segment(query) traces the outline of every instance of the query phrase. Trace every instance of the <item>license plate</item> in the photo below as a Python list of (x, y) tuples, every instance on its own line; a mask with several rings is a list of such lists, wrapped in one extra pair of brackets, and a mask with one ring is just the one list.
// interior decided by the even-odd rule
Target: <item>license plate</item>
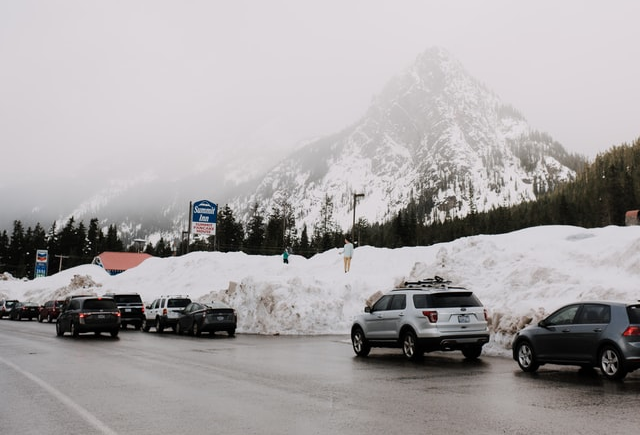
[(224, 316), (219, 316), (218, 315), (217, 320), (220, 321), (224, 320)]
[(470, 323), (470, 320), (468, 315), (458, 315), (458, 322), (461, 323)]
[(125, 312), (130, 312), (133, 310), (130, 308), (125, 308)]
[(106, 317), (104, 316), (106, 315), (100, 314), (98, 315), (98, 319), (103, 319)]

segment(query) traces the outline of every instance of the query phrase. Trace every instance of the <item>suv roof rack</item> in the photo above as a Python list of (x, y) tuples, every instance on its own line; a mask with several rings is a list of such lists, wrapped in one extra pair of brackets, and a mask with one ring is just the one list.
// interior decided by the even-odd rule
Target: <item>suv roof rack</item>
[(455, 287), (450, 285), (452, 281), (443, 279), (442, 277), (436, 275), (434, 278), (429, 278), (423, 279), (416, 281), (404, 281), (404, 287), (414, 288), (414, 287), (437, 288), (450, 289), (448, 288), (457, 289), (463, 289), (463, 287)]

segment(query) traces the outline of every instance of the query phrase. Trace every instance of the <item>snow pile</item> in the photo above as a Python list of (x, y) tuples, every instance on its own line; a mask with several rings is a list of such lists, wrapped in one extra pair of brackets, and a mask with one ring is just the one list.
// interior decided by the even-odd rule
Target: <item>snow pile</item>
[(39, 302), (80, 293), (101, 294), (111, 291), (140, 293), (146, 304), (162, 294), (182, 294), (201, 301), (222, 300), (237, 309), (239, 317), (238, 332), (265, 334), (348, 334), (353, 317), (361, 312), (366, 304), (383, 292), (404, 282), (439, 275), (474, 291), (489, 310), (492, 341), (487, 349), (491, 352), (506, 353), (515, 332), (530, 323), (538, 320), (565, 303), (577, 300), (609, 299), (631, 301), (638, 299), (637, 283), (640, 278), (640, 227), (611, 227), (593, 229), (565, 226), (548, 226), (531, 228), (503, 235), (466, 237), (452, 242), (425, 247), (387, 249), (364, 246), (356, 249), (350, 273), (343, 273), (342, 258), (337, 248), (307, 259), (292, 254), (289, 265), (284, 265), (280, 256), (252, 256), (241, 253), (195, 252), (181, 257), (148, 259), (139, 266), (116, 276), (111, 276), (96, 265), (80, 266), (49, 277), (26, 281), (9, 278), (0, 279), (0, 296)]

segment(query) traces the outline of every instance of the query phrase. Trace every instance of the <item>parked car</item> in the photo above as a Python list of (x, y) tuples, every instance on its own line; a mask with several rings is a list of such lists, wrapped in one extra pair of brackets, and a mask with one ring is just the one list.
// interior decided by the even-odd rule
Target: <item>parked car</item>
[(0, 301), (0, 318), (7, 317), (9, 317), (11, 311), (14, 305), (19, 302), (18, 300), (4, 299)]
[(204, 332), (208, 332), (213, 335), (216, 331), (223, 331), (227, 332), (229, 336), (234, 336), (237, 324), (237, 316), (235, 310), (227, 304), (217, 301), (208, 303), (193, 302), (186, 306), (181, 312), (176, 324), (176, 333), (181, 334), (186, 332), (199, 337)]
[(180, 316), (183, 309), (192, 302), (188, 296), (178, 295), (170, 295), (166, 296), (162, 296), (154, 300), (150, 305), (145, 308), (145, 318), (142, 327), (143, 331), (148, 332), (151, 327), (155, 327), (158, 333), (163, 332), (165, 328), (170, 327), (175, 330), (177, 321)]
[(56, 320), (64, 304), (64, 300), (49, 300), (41, 307), (38, 316), (38, 321), (42, 322), (45, 320), (50, 323), (54, 320)]
[(145, 308), (139, 293), (106, 293), (103, 297), (110, 297), (115, 300), (121, 314), (121, 328), (126, 329), (128, 325), (133, 325), (136, 330), (139, 330), (142, 326), (145, 314), (144, 315)]
[(110, 298), (91, 296), (93, 297), (76, 297), (69, 300), (68, 304), (59, 315), (56, 324), (56, 335), (63, 336), (65, 332), (70, 332), (72, 336), (77, 337), (80, 333), (93, 332), (97, 335), (103, 332), (109, 332), (113, 338), (118, 336), (120, 325), (120, 312), (115, 301)]
[(26, 319), (31, 320), (38, 317), (40, 306), (34, 302), (27, 301), (23, 302), (17, 302), (13, 307), (8, 317), (12, 320), (18, 320)]
[(481, 354), (483, 345), (489, 341), (489, 336), (487, 311), (473, 292), (462, 287), (451, 286), (450, 282), (436, 276), (435, 278), (412, 282), (406, 282), (402, 287), (393, 289), (385, 294), (370, 307), (365, 307), (364, 313), (356, 317), (351, 328), (351, 337), (353, 348), (357, 356), (364, 357), (368, 355), (372, 347), (400, 347), (407, 358), (416, 359), (422, 356), (424, 352), (441, 351), (460, 351), (467, 359), (477, 359)]
[(528, 326), (516, 334), (512, 346), (514, 359), (524, 372), (535, 372), (543, 364), (574, 365), (584, 367), (599, 367), (605, 377), (611, 379), (622, 379), (630, 372), (640, 368), (640, 303), (626, 303), (602, 301), (578, 302), (567, 305), (557, 310), (536, 325)]

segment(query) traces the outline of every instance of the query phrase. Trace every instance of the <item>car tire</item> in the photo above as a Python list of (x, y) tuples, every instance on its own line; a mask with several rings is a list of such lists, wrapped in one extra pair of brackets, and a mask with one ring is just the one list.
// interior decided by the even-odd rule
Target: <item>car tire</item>
[(62, 325), (60, 323), (56, 323), (56, 335), (59, 336), (59, 337), (64, 335), (64, 331), (62, 329)]
[(198, 326), (197, 322), (194, 322), (193, 325), (192, 332), (193, 330), (193, 335), (197, 337), (201, 336), (202, 332), (201, 330)]
[(417, 338), (415, 332), (411, 330), (408, 330), (403, 333), (402, 338), (402, 349), (405, 356), (406, 357), (411, 360), (416, 360), (422, 357), (423, 353), (419, 346), (417, 342)]
[(78, 337), (79, 333), (79, 332), (75, 323), (75, 322), (72, 321), (70, 325), (70, 332), (73, 337)]
[(528, 341), (522, 341), (517, 344), (517, 360), (518, 364), (522, 371), (527, 372), (535, 372), (539, 368), (539, 364), (536, 359), (534, 350), (531, 345)]
[(482, 352), (482, 347), (480, 346), (474, 346), (463, 349), (462, 348), (462, 353), (465, 358), (469, 360), (475, 360), (479, 358)]
[(145, 332), (149, 332), (150, 328), (150, 326), (145, 317), (142, 321), (141, 329)]
[(599, 366), (603, 375), (607, 378), (613, 380), (621, 380), (627, 375), (627, 371), (624, 367), (624, 361), (622, 356), (618, 349), (610, 345), (606, 345), (601, 349), (599, 356)]
[(358, 357), (366, 357), (370, 353), (371, 347), (368, 342), (363, 331), (360, 327), (356, 327), (352, 332), (351, 337), (353, 350)]
[(38, 322), (41, 323), (42, 323), (44, 319), (43, 318), (41, 314), (39, 314), (37, 318)]
[(234, 337), (235, 335), (235, 329), (231, 329), (227, 331), (229, 337)]
[(161, 318), (156, 318), (155, 326), (156, 330), (157, 333), (161, 333), (164, 331), (164, 327), (160, 319)]
[(47, 321), (48, 323), (52, 323), (53, 319), (50, 313), (49, 315), (48, 313), (47, 317)]
[(175, 324), (175, 333), (178, 335), (182, 335), (183, 332), (179, 322)]
[(119, 329), (117, 328), (116, 328), (110, 331), (111, 338), (117, 338), (119, 333)]

